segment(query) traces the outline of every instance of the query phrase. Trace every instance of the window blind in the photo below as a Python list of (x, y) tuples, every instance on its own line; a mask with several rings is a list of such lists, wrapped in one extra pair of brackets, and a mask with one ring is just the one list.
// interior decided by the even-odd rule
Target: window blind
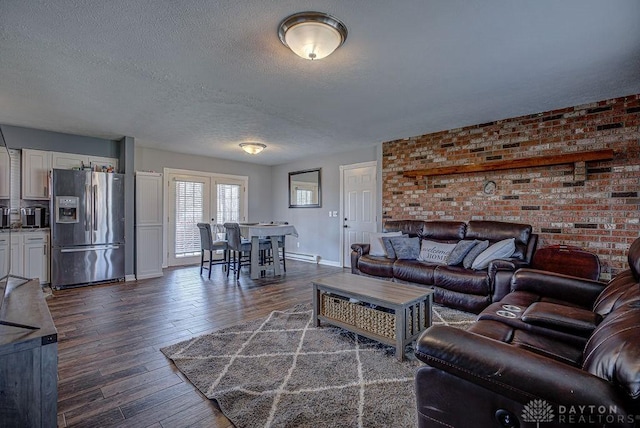
[(179, 180), (175, 180), (176, 201), (175, 212), (175, 257), (182, 257), (192, 256), (200, 254), (200, 238), (197, 223), (203, 222), (204, 208), (204, 183)]
[(240, 185), (232, 184), (217, 184), (217, 221), (222, 224), (229, 222), (239, 222), (240, 212)]

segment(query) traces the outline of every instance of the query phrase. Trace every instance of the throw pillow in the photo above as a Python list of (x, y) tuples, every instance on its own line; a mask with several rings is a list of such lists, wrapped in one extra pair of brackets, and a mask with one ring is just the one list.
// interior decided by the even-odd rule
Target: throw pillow
[(509, 238), (495, 243), (478, 255), (474, 260), (472, 264), (472, 269), (477, 270), (486, 269), (492, 260), (507, 258), (511, 256), (515, 251), (515, 238)]
[(477, 256), (489, 247), (489, 240), (481, 241), (476, 240), (476, 244), (466, 255), (463, 260), (463, 264), (464, 268), (471, 269), (473, 262)]
[(455, 247), (448, 257), (446, 263), (450, 266), (458, 265), (462, 263), (465, 257), (469, 252), (479, 241), (475, 240), (462, 240), (457, 243)]
[(393, 237), (389, 238), (395, 252), (396, 257), (401, 260), (413, 260), (417, 259), (420, 253), (420, 237), (415, 237), (411, 238), (407, 236), (401, 236), (399, 237)]
[(438, 264), (446, 264), (448, 257), (453, 251), (457, 244), (450, 243), (452, 244), (443, 243), (427, 240), (423, 240), (421, 246), (420, 252), (418, 260)]
[[(392, 259), (396, 259), (396, 254), (391, 241), (392, 237), (386, 236), (382, 236), (384, 237), (381, 237), (386, 253), (386, 257)], [(407, 234), (403, 234), (400, 236), (407, 236)]]
[(369, 255), (374, 256), (387, 256), (384, 245), (381, 238), (384, 236), (401, 236), (402, 232), (399, 231), (397, 232), (371, 233), (370, 236), (370, 246)]

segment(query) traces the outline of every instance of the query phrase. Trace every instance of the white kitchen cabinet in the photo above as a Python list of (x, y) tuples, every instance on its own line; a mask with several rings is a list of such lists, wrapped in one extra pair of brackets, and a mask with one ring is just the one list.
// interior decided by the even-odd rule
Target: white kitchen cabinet
[(42, 232), (26, 232), (22, 234), (22, 252), (23, 272), (22, 276), (29, 278), (39, 278), (41, 284), (49, 283), (49, 244), (48, 233)]
[(17, 276), (24, 276), (23, 260), (22, 253), (22, 237), (20, 233), (11, 232), (10, 245), (11, 269), (10, 273)]
[[(10, 273), (16, 276), (25, 277), (30, 279), (34, 278), (38, 278), (41, 284), (49, 283), (49, 252), (49, 233), (45, 231), (36, 231), (24, 232), (12, 230), (11, 233), (6, 232), (0, 233), (0, 278)], [(9, 249), (11, 253), (11, 269), (8, 273)]]
[(9, 247), (9, 233), (0, 233), (0, 278), (2, 278), (8, 274), (8, 269)]
[(10, 158), (8, 153), (4, 147), (0, 147), (0, 199), (10, 199)]
[(97, 166), (101, 168), (102, 167), (106, 167), (113, 166), (114, 172), (118, 172), (118, 159), (114, 158), (105, 157), (91, 156), (87, 156), (87, 164), (93, 167)]
[(142, 279), (162, 276), (163, 248), (163, 200), (162, 173), (136, 172), (136, 279)]
[(102, 157), (60, 152), (52, 152), (52, 168), (59, 169), (73, 169), (75, 168), (99, 166), (100, 168), (103, 166), (112, 166), (117, 173), (118, 163), (118, 159), (114, 158)]
[(88, 160), (88, 156), (68, 153), (52, 152), (52, 168), (59, 169), (69, 169), (80, 168), (84, 166), (89, 166)]
[(51, 152), (45, 151), (26, 149), (22, 149), (22, 199), (33, 199), (42, 200), (49, 199), (49, 176), (51, 168)]

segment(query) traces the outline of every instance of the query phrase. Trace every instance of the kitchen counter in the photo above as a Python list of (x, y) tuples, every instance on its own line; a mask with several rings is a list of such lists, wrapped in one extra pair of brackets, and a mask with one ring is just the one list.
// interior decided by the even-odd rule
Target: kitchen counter
[(45, 228), (12, 228), (0, 229), (0, 233), (17, 232), (42, 232), (49, 233), (51, 228), (47, 227)]

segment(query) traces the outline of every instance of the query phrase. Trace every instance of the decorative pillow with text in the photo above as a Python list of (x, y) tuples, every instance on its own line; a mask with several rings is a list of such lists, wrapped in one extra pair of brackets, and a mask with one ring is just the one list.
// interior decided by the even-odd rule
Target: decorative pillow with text
[(443, 243), (427, 240), (422, 240), (420, 252), (418, 260), (438, 264), (446, 265), (448, 257), (453, 251), (457, 244), (451, 243), (452, 244)]

